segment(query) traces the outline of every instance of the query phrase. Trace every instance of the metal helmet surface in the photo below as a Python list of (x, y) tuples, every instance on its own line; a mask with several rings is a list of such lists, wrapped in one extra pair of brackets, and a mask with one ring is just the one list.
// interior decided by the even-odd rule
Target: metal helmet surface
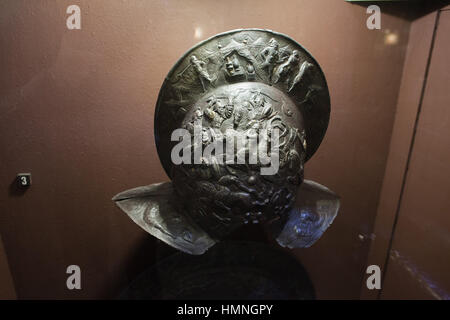
[(160, 160), (172, 182), (136, 188), (119, 194), (113, 199), (134, 221), (147, 231), (172, 246), (192, 254), (200, 254), (229, 233), (248, 223), (268, 222), (275, 226), (274, 232), (280, 245), (290, 247), (308, 247), (318, 239), (336, 216), (339, 205), (338, 197), (326, 188), (311, 181), (303, 180), (304, 163), (311, 157), (320, 145), (328, 125), (330, 109), (330, 100), (325, 78), (318, 64), (306, 50), (287, 36), (267, 30), (244, 29), (222, 33), (200, 43), (186, 53), (172, 68), (161, 87), (155, 113), (155, 139)]
[(216, 88), (236, 83), (250, 82), (267, 85), (277, 89), (285, 95), (286, 100), (292, 102), (295, 107), (294, 111), (298, 111), (305, 120), (304, 129), (308, 144), (305, 160), (309, 160), (319, 147), (328, 126), (330, 111), (330, 98), (325, 77), (319, 65), (307, 50), (295, 41), (285, 35), (268, 30), (256, 29), (240, 29), (219, 34), (201, 42), (186, 52), (168, 73), (160, 90), (155, 113), (154, 127), (158, 153), (163, 166), (170, 178), (172, 163), (170, 159), (171, 150), (174, 144), (171, 140), (171, 134), (175, 129), (180, 128), (185, 116), (200, 98), (207, 95)]

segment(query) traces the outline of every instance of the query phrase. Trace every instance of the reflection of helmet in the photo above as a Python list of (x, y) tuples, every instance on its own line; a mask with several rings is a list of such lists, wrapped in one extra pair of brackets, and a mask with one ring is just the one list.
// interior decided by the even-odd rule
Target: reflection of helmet
[[(307, 247), (318, 239), (337, 213), (337, 206), (333, 203), (316, 215), (315, 208), (293, 219), (291, 214), (294, 202), (299, 200), (298, 189), (310, 183), (302, 184), (304, 164), (318, 148), (327, 128), (330, 108), (328, 90), (324, 76), (315, 60), (298, 43), (283, 35), (268, 30), (248, 29), (220, 34), (201, 43), (187, 52), (169, 73), (161, 88), (155, 113), (155, 136), (159, 157), (167, 173), (173, 180), (172, 184), (154, 185), (124, 192), (115, 198), (119, 205), (143, 228), (160, 239), (185, 252), (196, 254), (202, 253), (220, 239), (235, 229), (245, 224), (279, 220), (290, 230), (279, 229), (278, 241), (282, 246)], [(172, 139), (173, 130), (184, 128), (193, 135), (201, 124), (201, 144), (194, 136), (181, 150), (195, 153), (188, 162), (172, 162), (171, 155), (178, 142)], [(286, 60), (279, 48), (285, 53), (292, 52), (293, 59), (289, 60), (290, 66), (283, 71), (283, 81), (274, 80), (273, 74)], [(224, 56), (231, 56), (246, 66), (237, 73), (230, 73)], [(261, 49), (273, 46), (280, 59), (266, 60), (261, 54)], [(198, 57), (203, 64), (201, 72), (191, 65)], [(200, 162), (196, 162), (195, 148), (202, 147)], [(211, 146), (232, 146), (231, 152)], [(185, 116), (173, 117), (182, 109)], [(132, 199), (139, 196), (145, 197), (135, 203)], [(277, 167), (269, 174), (263, 170)], [(301, 64), (310, 65), (306, 72)], [(326, 210), (334, 210), (329, 216)], [(309, 88), (318, 88), (313, 93)]]

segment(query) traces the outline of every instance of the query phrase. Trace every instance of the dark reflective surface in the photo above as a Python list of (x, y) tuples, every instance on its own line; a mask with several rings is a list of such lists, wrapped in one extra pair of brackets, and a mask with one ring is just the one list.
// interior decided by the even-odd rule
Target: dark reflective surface
[(122, 293), (118, 299), (301, 299), (315, 299), (313, 286), (303, 266), (286, 252), (275, 247), (260, 243), (235, 241), (227, 241), (218, 244), (199, 257), (178, 252), (159, 262), (139, 275)]

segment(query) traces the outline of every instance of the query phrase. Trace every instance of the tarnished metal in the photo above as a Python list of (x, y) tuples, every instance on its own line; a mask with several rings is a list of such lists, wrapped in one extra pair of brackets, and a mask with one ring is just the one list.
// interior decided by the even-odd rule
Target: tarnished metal
[[(113, 199), (134, 221), (148, 232), (176, 248), (192, 254), (201, 254), (230, 232), (248, 223), (268, 222), (273, 224), (274, 235), (282, 247), (308, 247), (318, 239), (336, 216), (339, 205), (338, 197), (325, 187), (310, 181), (303, 181), (304, 164), (317, 150), (328, 126), (330, 102), (325, 78), (318, 64), (306, 50), (287, 36), (267, 30), (245, 29), (222, 33), (202, 42), (187, 52), (175, 65), (166, 77), (159, 94), (155, 117), (155, 139), (161, 162), (172, 182), (133, 189), (121, 193)], [(214, 150), (209, 156), (201, 155), (197, 162), (190, 155), (181, 163), (173, 161), (173, 153), (179, 143), (171, 136), (177, 128), (195, 136), (200, 131), (200, 140), (190, 140), (183, 152), (189, 149)], [(253, 152), (251, 141), (256, 134), (259, 148), (266, 141), (271, 155), (276, 155), (276, 170), (267, 174), (273, 163), (264, 162), (264, 157), (251, 162)], [(219, 144), (233, 146), (231, 154), (211, 147)], [(234, 141), (245, 141), (241, 145)]]
[(295, 104), (305, 120), (305, 130), (308, 141), (308, 147), (306, 151), (306, 160), (310, 159), (319, 146), (325, 134), (328, 125), (330, 110), (330, 99), (325, 77), (319, 65), (307, 50), (287, 36), (270, 30), (252, 29), (243, 29), (225, 32), (212, 37), (198, 44), (185, 53), (181, 59), (176, 63), (167, 76), (160, 90), (155, 115), (155, 134), (158, 152), (166, 173), (171, 177), (171, 168), (170, 153), (174, 143), (169, 140), (173, 129), (180, 128), (186, 114), (195, 104), (198, 100), (212, 89), (233, 83), (250, 81), (269, 85), (280, 90)]

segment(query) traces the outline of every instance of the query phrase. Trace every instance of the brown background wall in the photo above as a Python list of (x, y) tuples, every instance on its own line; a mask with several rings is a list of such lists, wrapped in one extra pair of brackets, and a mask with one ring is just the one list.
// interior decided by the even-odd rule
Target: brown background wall
[[(147, 235), (112, 204), (111, 197), (123, 189), (167, 180), (158, 160), (153, 137), (153, 114), (158, 90), (167, 72), (182, 53), (200, 40), (226, 30), (249, 27), (267, 28), (287, 34), (305, 46), (320, 63), (327, 78), (331, 96), (332, 108), (330, 127), (322, 146), (306, 167), (306, 176), (329, 187), (342, 196), (342, 208), (332, 227), (313, 248), (296, 251), (315, 283), (319, 298), (357, 298), (366, 265), (367, 250), (385, 165), (408, 35), (409, 21), (382, 13), (382, 30), (367, 30), (365, 8), (340, 1), (220, 1), (25, 1), (9, 0), (0, 3), (0, 151), (0, 228), (19, 298), (113, 298), (140, 271), (155, 260), (158, 254), (154, 239)], [(81, 265), (83, 279), (81, 291), (70, 291), (65, 288), (66, 267), (71, 264)], [(82, 30), (67, 31), (65, 9), (72, 4), (79, 4), (82, 15)], [(32, 172), (34, 185), (23, 194), (10, 185), (18, 172)], [(397, 34), (398, 42), (388, 45), (385, 40), (388, 33)], [(198, 38), (194, 37), (196, 28), (202, 32)]]
[[(435, 25), (438, 12), (433, 12), (412, 22), (410, 29), (408, 44), (394, 122), (388, 158), (381, 191), (374, 228), (374, 235), (368, 259), (368, 265), (374, 264), (380, 266), (381, 270), (385, 270), (386, 258), (390, 249), (392, 235), (404, 182), (404, 176), (408, 165), (410, 149), (413, 141), (416, 120), (418, 115), (424, 83), (426, 76)], [(369, 291), (364, 283), (362, 289), (362, 296), (366, 298), (377, 298), (380, 292), (376, 290)]]
[(0, 299), (4, 300), (5, 299), (15, 299), (17, 298), (14, 284), (9, 267), (7, 258), (6, 254), (1, 237), (0, 238)]
[(437, 27), (433, 44), (420, 112), (410, 159), (393, 238), (381, 299), (450, 299), (450, 277), (449, 273), (450, 261), (450, 170), (450, 96), (448, 91), (450, 80), (450, 44), (448, 36), (450, 32), (450, 10), (439, 12)]

